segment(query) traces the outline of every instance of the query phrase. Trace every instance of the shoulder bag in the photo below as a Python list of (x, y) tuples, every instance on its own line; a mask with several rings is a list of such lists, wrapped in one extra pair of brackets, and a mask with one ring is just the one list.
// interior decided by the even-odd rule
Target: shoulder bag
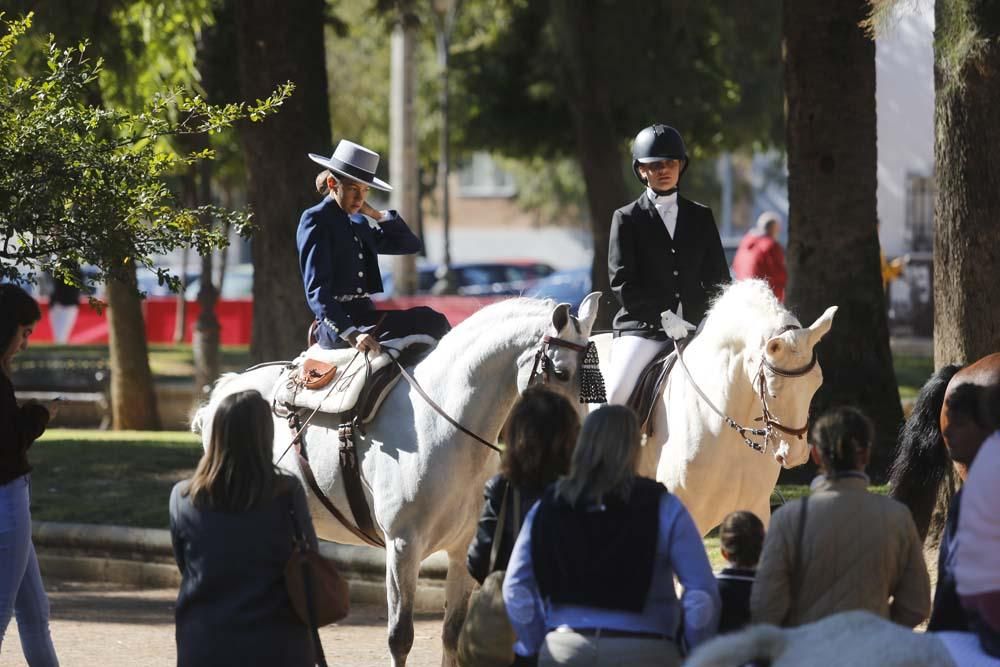
[[(489, 566), (490, 573), (484, 581), (480, 589), (472, 593), (466, 617), (458, 640), (458, 662), (461, 667), (508, 667), (515, 659), (513, 648), (516, 637), (507, 615), (502, 593), (505, 570), (493, 571), (500, 548), (507, 511), (507, 496), (512, 486), (508, 480), (503, 496), (501, 508), (494, 534)], [(514, 535), (515, 541), (520, 528), (520, 495), (516, 487), (513, 491)]]
[(327, 667), (317, 628), (342, 620), (349, 613), (349, 589), (347, 581), (341, 576), (332, 562), (324, 558), (309, 544), (294, 509), (294, 501), (290, 493), (290, 513), (293, 529), (293, 549), (285, 569), (285, 582), (292, 608), (296, 615), (311, 630), (318, 666)]

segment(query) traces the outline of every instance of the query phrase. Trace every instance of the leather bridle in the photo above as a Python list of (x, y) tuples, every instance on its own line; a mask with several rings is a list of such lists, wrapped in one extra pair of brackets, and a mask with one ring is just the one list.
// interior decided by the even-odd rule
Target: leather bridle
[(542, 337), (542, 342), (535, 354), (533, 366), (528, 381), (528, 386), (534, 384), (540, 370), (542, 383), (547, 384), (550, 380), (550, 376), (557, 373), (554, 362), (547, 352), (550, 347), (561, 347), (578, 352), (582, 356), (588, 351), (588, 345), (582, 345), (553, 336), (546, 335)]
[[(682, 345), (676, 345), (678, 360), (696, 391), (711, 409), (730, 427), (737, 431), (748, 447), (762, 454), (766, 453), (768, 444), (774, 439), (776, 430), (801, 440), (808, 430), (808, 423), (799, 428), (792, 428), (784, 425), (778, 421), (770, 410), (767, 401), (767, 382), (766, 371), (788, 378), (798, 378), (806, 375), (814, 369), (817, 363), (815, 349), (808, 364), (792, 369), (783, 369), (771, 364), (763, 352), (756, 376), (758, 387), (758, 394), (762, 407), (762, 415), (753, 421), (763, 422), (763, 428), (755, 428), (744, 426), (719, 410), (698, 386), (687, 367), (682, 355)], [(780, 335), (788, 331), (801, 328), (793, 325), (788, 325), (777, 331), (774, 335)], [(761, 442), (753, 438), (764, 438)]]

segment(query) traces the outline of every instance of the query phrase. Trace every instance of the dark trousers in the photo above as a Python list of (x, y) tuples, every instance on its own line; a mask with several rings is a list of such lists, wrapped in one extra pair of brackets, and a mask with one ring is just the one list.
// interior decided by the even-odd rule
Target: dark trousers
[[(440, 339), (452, 328), (445, 316), (429, 307), (424, 306), (403, 310), (375, 310), (373, 302), (366, 300), (358, 300), (346, 303), (345, 307), (359, 332), (374, 335), (378, 341), (382, 342), (415, 334), (424, 334)], [(351, 347), (348, 343), (324, 326), (320, 325), (316, 327), (317, 342), (324, 349), (339, 349)]]

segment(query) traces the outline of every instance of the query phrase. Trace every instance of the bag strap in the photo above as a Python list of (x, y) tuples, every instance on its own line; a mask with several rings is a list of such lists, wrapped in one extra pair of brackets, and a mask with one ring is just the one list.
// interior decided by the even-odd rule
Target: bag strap
[[(316, 666), (321, 667), (327, 667), (324, 653), (319, 635), (311, 571), (307, 559), (300, 559), (302, 571), (302, 578), (308, 618), (308, 624), (316, 656)], [(293, 537), (293, 550), (298, 550), (304, 553), (312, 549), (305, 537), (305, 533), (295, 511), (293, 492), (289, 492), (289, 511), (292, 523)]]
[(514, 506), (514, 529), (513, 534), (515, 541), (519, 535), (521, 526), (521, 501), (519, 488), (515, 487), (513, 494), (514, 496), (513, 500)]
[(789, 609), (784, 620), (783, 626), (787, 626), (788, 622), (792, 617), (797, 605), (798, 597), (801, 591), (803, 571), (803, 547), (804, 535), (807, 519), (809, 495), (802, 497), (802, 506), (799, 517), (795, 551), (794, 555), (791, 582), (790, 600)]
[(488, 573), (492, 573), (498, 556), (507, 514), (507, 497), (511, 486), (509, 480), (504, 480), (505, 486), (501, 501), (501, 506), (494, 532), (490, 555)]

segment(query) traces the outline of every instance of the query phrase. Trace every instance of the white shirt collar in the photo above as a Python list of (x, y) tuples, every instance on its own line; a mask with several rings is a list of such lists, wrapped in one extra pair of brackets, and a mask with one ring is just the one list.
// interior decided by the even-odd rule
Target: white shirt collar
[(664, 195), (659, 195), (647, 186), (646, 193), (651, 202), (658, 206), (672, 206), (676, 205), (677, 199), (677, 191)]

